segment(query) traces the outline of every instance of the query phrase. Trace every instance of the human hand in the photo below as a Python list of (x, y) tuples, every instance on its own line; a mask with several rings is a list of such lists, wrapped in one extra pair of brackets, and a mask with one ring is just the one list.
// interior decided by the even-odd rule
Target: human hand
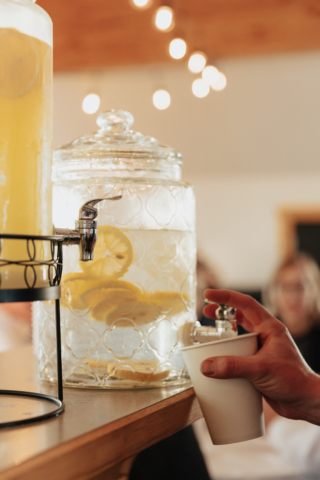
[[(215, 357), (207, 359), (202, 363), (201, 370), (204, 375), (214, 378), (248, 378), (264, 396), (266, 400), (276, 413), (288, 418), (305, 420), (320, 425), (320, 377), (309, 368), (296, 347), (286, 327), (250, 296), (235, 292), (224, 290), (206, 290), (204, 295), (209, 301), (237, 308), (237, 322), (250, 332), (258, 332), (261, 346), (259, 351), (254, 356), (240, 357), (233, 356), (223, 357)], [(209, 304), (204, 309), (204, 315), (210, 318), (215, 318), (216, 304)]]

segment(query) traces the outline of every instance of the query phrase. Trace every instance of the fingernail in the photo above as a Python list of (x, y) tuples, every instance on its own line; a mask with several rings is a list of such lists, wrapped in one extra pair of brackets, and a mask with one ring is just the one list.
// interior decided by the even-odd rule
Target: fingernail
[(215, 373), (215, 363), (216, 362), (212, 361), (205, 360), (201, 365), (201, 373), (205, 375), (211, 375)]

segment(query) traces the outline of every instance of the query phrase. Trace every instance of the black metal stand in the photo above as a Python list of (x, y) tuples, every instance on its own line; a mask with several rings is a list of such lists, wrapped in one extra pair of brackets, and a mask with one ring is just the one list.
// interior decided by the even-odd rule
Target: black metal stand
[[(64, 410), (63, 395), (62, 372), (61, 338), (60, 315), (60, 284), (62, 273), (63, 258), (62, 257), (62, 243), (65, 237), (55, 236), (46, 236), (10, 235), (0, 234), (0, 253), (2, 250), (3, 240), (8, 241), (26, 241), (26, 247), (29, 259), (16, 261), (0, 258), (0, 303), (13, 302), (29, 302), (38, 301), (55, 300), (56, 322), (57, 373), (58, 393), (58, 398), (43, 394), (33, 392), (10, 390), (0, 390), (0, 396), (14, 396), (35, 399), (52, 403), (58, 407), (46, 414), (31, 416), (27, 418), (9, 421), (0, 423), (0, 428), (19, 426), (48, 419), (60, 415)], [(24, 280), (26, 288), (12, 289), (1, 289), (1, 267), (15, 265), (21, 267), (21, 276)], [(36, 248), (35, 241), (46, 241), (51, 242), (51, 257), (47, 260), (36, 260)], [(37, 280), (37, 266), (48, 266), (48, 287), (35, 288)]]

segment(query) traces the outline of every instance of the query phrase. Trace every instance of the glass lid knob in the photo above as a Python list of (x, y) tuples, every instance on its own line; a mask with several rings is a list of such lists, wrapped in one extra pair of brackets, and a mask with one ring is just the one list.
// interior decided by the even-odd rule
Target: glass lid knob
[(100, 128), (105, 131), (116, 132), (125, 131), (129, 130), (134, 122), (134, 118), (132, 114), (128, 112), (121, 110), (110, 110), (112, 111), (105, 112), (100, 114), (97, 119), (97, 123)]

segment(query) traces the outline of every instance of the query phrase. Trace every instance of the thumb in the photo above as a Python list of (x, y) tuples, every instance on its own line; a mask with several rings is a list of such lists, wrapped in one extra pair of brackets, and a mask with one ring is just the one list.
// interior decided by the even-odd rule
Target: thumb
[(201, 365), (201, 373), (207, 377), (223, 379), (232, 378), (245, 378), (252, 381), (254, 380), (256, 376), (255, 374), (257, 369), (256, 364), (256, 358), (253, 356), (246, 356), (242, 357), (236, 356), (221, 356), (209, 358), (203, 361)]

